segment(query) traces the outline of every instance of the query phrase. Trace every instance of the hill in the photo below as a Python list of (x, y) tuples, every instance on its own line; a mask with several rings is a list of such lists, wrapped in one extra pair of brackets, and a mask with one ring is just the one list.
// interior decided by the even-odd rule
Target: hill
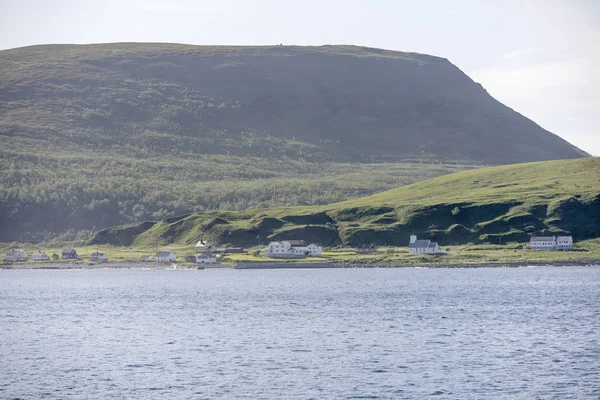
[(90, 244), (103, 244), (147, 246), (155, 241), (160, 244), (192, 244), (201, 238), (215, 242), (247, 246), (256, 245), (258, 236), (264, 241), (300, 238), (330, 246), (369, 243), (396, 245), (405, 245), (411, 233), (437, 240), (443, 245), (473, 243), (490, 243), (525, 242), (533, 234), (572, 234), (576, 240), (600, 237), (600, 158), (580, 160), (565, 160), (492, 167), (462, 172), (431, 179), (374, 195), (326, 206), (300, 207), (224, 212), (195, 213), (162, 221), (107, 229), (97, 233)]
[(353, 46), (300, 47), (296, 46), (196, 46), (154, 43), (120, 43), (91, 45), (46, 45), (0, 51), (0, 241), (38, 241), (60, 236), (71, 239), (108, 226), (162, 219), (193, 211), (324, 204), (362, 196), (423, 179), (480, 165), (581, 157), (588, 155), (491, 98), (484, 89), (444, 58)]
[(301, 47), (297, 46), (245, 47), (162, 44), (121, 43), (117, 44), (32, 46), (0, 52), (0, 100), (2, 107), (0, 134), (24, 141), (45, 141), (52, 148), (84, 146), (98, 150), (162, 155), (166, 153), (223, 154), (266, 157), (273, 153), (313, 161), (399, 161), (406, 159), (460, 160), (486, 164), (499, 164), (582, 157), (584, 153), (493, 99), (486, 91), (447, 60), (432, 56), (352, 46)]

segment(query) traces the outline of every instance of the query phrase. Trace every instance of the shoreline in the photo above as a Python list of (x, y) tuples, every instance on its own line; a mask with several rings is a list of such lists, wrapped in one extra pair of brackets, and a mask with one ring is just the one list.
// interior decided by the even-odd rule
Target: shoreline
[(125, 261), (90, 264), (82, 263), (24, 263), (0, 264), (0, 270), (57, 270), (112, 269), (171, 270), (233, 269), (245, 270), (268, 269), (315, 269), (360, 268), (457, 268), (515, 268), (536, 266), (553, 267), (600, 266), (600, 259), (587, 259), (585, 260), (555, 261), (502, 262), (454, 263), (431, 263), (411, 264), (393, 263), (385, 262), (367, 263), (311, 262), (298, 263), (290, 262), (286, 263), (270, 262), (241, 262), (233, 264), (168, 264), (136, 262), (129, 262)]

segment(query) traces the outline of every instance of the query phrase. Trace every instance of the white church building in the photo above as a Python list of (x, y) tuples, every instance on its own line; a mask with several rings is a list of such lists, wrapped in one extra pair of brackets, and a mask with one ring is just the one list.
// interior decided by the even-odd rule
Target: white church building
[(430, 240), (418, 240), (416, 235), (410, 235), (409, 250), (410, 253), (427, 254), (438, 254), (443, 252), (439, 247), (438, 243)]

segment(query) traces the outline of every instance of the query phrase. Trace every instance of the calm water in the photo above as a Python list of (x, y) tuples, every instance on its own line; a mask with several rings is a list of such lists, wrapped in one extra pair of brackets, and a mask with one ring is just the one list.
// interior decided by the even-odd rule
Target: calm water
[(193, 271), (127, 270), (29, 271), (0, 270), (0, 399), (51, 399), (429, 399), (600, 399), (600, 268), (541, 268), (491, 269), (214, 270)]

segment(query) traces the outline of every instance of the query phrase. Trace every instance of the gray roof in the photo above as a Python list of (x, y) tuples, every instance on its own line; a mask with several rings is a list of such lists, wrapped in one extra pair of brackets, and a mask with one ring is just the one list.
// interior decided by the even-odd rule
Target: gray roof
[(553, 241), (555, 240), (555, 236), (532, 236), (531, 238), (531, 242), (540, 241)]
[(169, 256), (172, 252), (168, 251), (170, 252), (166, 252), (162, 251), (164, 252), (157, 252), (156, 256), (159, 257), (165, 257)]
[(432, 242), (429, 240), (417, 240), (413, 243), (410, 243), (408, 247), (411, 248), (434, 248), (438, 246), (437, 242)]

